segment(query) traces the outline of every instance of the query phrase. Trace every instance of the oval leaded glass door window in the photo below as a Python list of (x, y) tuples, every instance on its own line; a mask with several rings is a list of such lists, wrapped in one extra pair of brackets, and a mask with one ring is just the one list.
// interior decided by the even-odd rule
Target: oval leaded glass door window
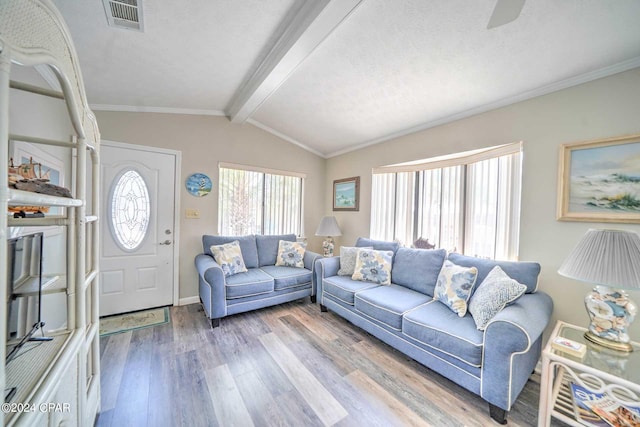
[(135, 250), (143, 241), (147, 233), (150, 217), (150, 205), (148, 188), (144, 180), (140, 174), (134, 170), (128, 170), (121, 174), (119, 179), (115, 183), (111, 192), (110, 205), (110, 212), (112, 229), (116, 242), (120, 245), (122, 249), (129, 251)]

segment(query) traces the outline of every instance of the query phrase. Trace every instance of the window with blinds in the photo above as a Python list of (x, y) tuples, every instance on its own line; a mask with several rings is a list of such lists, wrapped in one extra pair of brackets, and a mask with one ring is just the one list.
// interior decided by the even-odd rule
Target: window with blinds
[(302, 227), (303, 185), (304, 175), (300, 174), (228, 164), (220, 164), (219, 173), (218, 231), (220, 235), (226, 235), (237, 236), (251, 234), (261, 234), (268, 235), (293, 233), (300, 236), (303, 232)]
[(427, 239), (437, 247), (478, 257), (511, 260), (517, 259), (518, 249), (521, 179), (521, 142), (489, 149), (407, 164), (379, 168), (374, 170), (372, 184), (371, 238), (385, 240), (397, 240), (407, 246), (420, 237)]

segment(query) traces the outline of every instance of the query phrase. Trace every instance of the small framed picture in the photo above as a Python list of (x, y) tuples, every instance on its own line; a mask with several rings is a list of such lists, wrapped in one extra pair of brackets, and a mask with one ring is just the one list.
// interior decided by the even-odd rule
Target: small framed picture
[(360, 177), (353, 177), (333, 181), (333, 211), (359, 211), (359, 197)]
[(557, 219), (567, 221), (609, 222), (628, 223), (640, 223), (640, 170), (637, 163), (640, 158), (640, 134), (592, 141), (565, 144), (560, 147), (560, 160)]

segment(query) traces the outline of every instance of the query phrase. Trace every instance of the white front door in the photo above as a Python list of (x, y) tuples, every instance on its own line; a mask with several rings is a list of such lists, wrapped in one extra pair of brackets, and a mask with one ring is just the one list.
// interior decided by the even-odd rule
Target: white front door
[(115, 314), (172, 304), (177, 293), (177, 263), (175, 203), (176, 169), (178, 162), (178, 152), (117, 143), (104, 142), (101, 146), (101, 191), (102, 207), (100, 257), (100, 316)]

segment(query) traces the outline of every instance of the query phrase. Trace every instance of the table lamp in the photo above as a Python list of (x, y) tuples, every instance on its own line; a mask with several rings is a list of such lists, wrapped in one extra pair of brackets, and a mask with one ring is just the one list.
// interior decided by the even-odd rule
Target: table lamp
[(327, 236), (323, 243), (323, 254), (325, 257), (329, 257), (333, 256), (334, 250), (334, 244), (332, 236), (341, 236), (341, 231), (334, 216), (324, 216), (321, 221), (319, 226), (315, 234), (317, 236)]
[(636, 232), (617, 230), (590, 229), (559, 268), (558, 273), (564, 276), (597, 285), (585, 298), (585, 305), (591, 321), (585, 338), (600, 345), (621, 351), (629, 352), (633, 351), (627, 331), (637, 312), (637, 307), (623, 289), (640, 289), (640, 237)]

